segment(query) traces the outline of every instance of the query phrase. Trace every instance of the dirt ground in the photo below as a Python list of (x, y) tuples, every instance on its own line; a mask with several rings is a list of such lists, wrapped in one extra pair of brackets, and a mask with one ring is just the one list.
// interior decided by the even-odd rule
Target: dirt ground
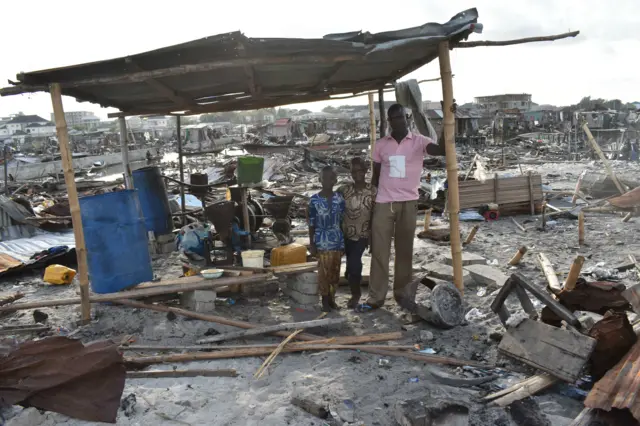
[[(353, 406), (353, 423), (367, 425), (395, 425), (394, 408), (398, 402), (441, 393), (464, 394), (473, 402), (487, 393), (505, 388), (537, 372), (497, 354), (497, 344), (504, 329), (489, 307), (497, 290), (472, 284), (465, 289), (465, 313), (474, 310), (463, 325), (450, 330), (441, 330), (423, 321), (411, 323), (389, 295), (386, 305), (378, 311), (360, 314), (344, 309), (330, 315), (347, 317), (347, 322), (337, 327), (310, 331), (322, 336), (355, 335), (403, 330), (404, 338), (389, 344), (407, 345), (420, 344), (422, 349), (433, 349), (437, 355), (477, 361), (498, 367), (499, 380), (467, 389), (451, 388), (435, 381), (422, 363), (402, 358), (389, 358), (353, 351), (330, 351), (280, 355), (262, 380), (252, 378), (266, 357), (242, 358), (183, 364), (157, 365), (151, 369), (197, 369), (235, 368), (240, 376), (233, 378), (127, 379), (123, 397), (135, 394), (135, 404), (127, 410), (121, 409), (118, 416), (118, 425), (319, 425), (328, 424), (290, 404), (291, 395), (311, 394), (330, 403), (340, 413), (345, 405)], [(481, 224), (474, 242), (463, 250), (481, 255), (506, 274), (518, 270), (543, 288), (547, 282), (535, 259), (537, 253), (546, 252), (563, 280), (576, 254), (587, 258), (583, 271), (600, 263), (607, 269), (628, 262), (627, 254), (640, 253), (637, 234), (640, 229), (640, 218), (623, 224), (619, 215), (586, 213), (586, 245), (578, 246), (577, 220), (558, 219), (548, 225), (546, 231), (538, 230), (541, 218), (526, 216), (514, 217), (529, 230), (524, 234), (507, 218)], [(43, 308), (54, 333), (72, 336), (86, 342), (102, 339), (120, 340), (125, 335), (133, 335), (139, 345), (194, 345), (210, 328), (222, 333), (226, 328), (216, 324), (179, 317), (171, 319), (166, 314), (113, 305), (94, 305), (94, 320), (87, 326), (77, 327), (78, 307)], [(318, 311), (296, 309), (288, 297), (278, 292), (239, 298), (233, 306), (217, 306), (216, 314), (261, 324), (308, 320), (318, 316)], [(534, 398), (553, 426), (568, 425), (584, 406), (568, 385), (560, 385)], [(50, 286), (42, 283), (41, 272), (3, 279), (3, 291), (22, 291), (28, 294), (22, 301), (69, 297), (77, 294), (77, 287)], [(556, 189), (573, 190), (577, 177), (583, 169), (601, 170), (596, 164), (565, 163), (522, 167), (542, 173), (544, 183)], [(14, 407), (3, 410), (7, 426), (46, 425), (91, 425), (58, 414)], [(414, 271), (421, 274), (421, 265), (436, 260), (450, 250), (449, 246), (415, 239)], [(156, 275), (164, 277), (178, 277), (182, 272), (176, 254), (154, 260)], [(2, 320), (3, 325), (33, 324), (33, 310), (16, 312)], [(490, 374), (491, 370), (429, 366), (462, 377)], [(530, 249), (518, 268), (506, 266), (508, 261), (522, 244)], [(224, 344), (276, 343), (282, 339), (261, 336)], [(484, 424), (516, 424), (507, 418), (498, 415), (484, 419)], [(619, 280), (628, 286), (639, 282), (632, 271), (620, 274)], [(338, 304), (345, 306), (349, 288), (342, 287), (338, 294)], [(466, 235), (475, 222), (461, 222), (462, 234)], [(150, 355), (155, 352), (126, 352), (126, 356)], [(513, 312), (520, 308), (510, 298), (507, 305)], [(426, 340), (424, 331), (431, 331), (433, 339)], [(502, 173), (520, 174), (517, 168)], [(440, 222), (435, 216), (433, 226)], [(621, 163), (617, 168), (630, 167)]]

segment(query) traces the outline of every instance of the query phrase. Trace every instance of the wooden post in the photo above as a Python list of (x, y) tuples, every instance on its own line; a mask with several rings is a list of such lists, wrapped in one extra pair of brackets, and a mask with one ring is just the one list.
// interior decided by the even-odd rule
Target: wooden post
[(528, 175), (529, 194), (530, 208), (531, 216), (535, 216), (535, 204), (533, 194), (532, 173), (531, 171), (528, 171)]
[(545, 201), (543, 201), (542, 206), (542, 230), (544, 231), (546, 228), (546, 220), (547, 202)]
[(125, 117), (118, 117), (119, 127), (119, 135), (121, 146), (122, 157), (124, 173), (124, 177), (125, 185), (126, 189), (133, 189), (132, 173), (129, 160), (128, 147), (127, 130)]
[(543, 253), (538, 253), (538, 260), (541, 268), (548, 281), (549, 287), (554, 294), (556, 294), (562, 290), (558, 278), (554, 269), (550, 261), (547, 256)]
[(379, 111), (380, 119), (380, 138), (386, 136), (387, 125), (386, 118), (386, 114), (384, 104), (384, 89), (380, 88), (378, 94)]
[(526, 246), (521, 246), (516, 253), (509, 262), (509, 265), (514, 266), (520, 263), (521, 260), (523, 256), (527, 253), (528, 249)]
[(605, 156), (589, 129), (587, 123), (584, 123), (582, 127), (590, 143), (597, 154), (602, 161), (608, 174), (621, 194), (624, 194), (626, 191), (622, 185), (618, 180), (608, 160)]
[(570, 291), (574, 290), (577, 280), (578, 279), (585, 260), (585, 257), (578, 255), (574, 261), (571, 267), (568, 275), (563, 287), (564, 291)]
[(246, 188), (242, 188), (241, 195), (241, 205), (243, 216), (243, 224), (244, 230), (248, 232), (247, 239), (247, 247), (250, 248), (251, 246), (251, 236), (250, 221), (248, 207), (248, 197), (247, 193), (249, 188), (244, 187)]
[(586, 169), (580, 175), (577, 181), (574, 193), (572, 199), (572, 205), (575, 206), (577, 202), (579, 192), (580, 192), (582, 181), (586, 173)]
[(8, 165), (9, 157), (8, 152), (9, 148), (10, 147), (5, 144), (3, 148), (4, 160), (4, 191), (6, 195), (9, 195), (8, 178)]
[(181, 212), (182, 214), (181, 218), (183, 226), (186, 226), (187, 221), (186, 214), (186, 203), (185, 199), (184, 178), (184, 172), (183, 155), (181, 133), (181, 116), (177, 114), (176, 119), (176, 125), (179, 161), (180, 185)]
[(458, 179), (457, 160), (455, 146), (455, 114), (453, 108), (453, 96), (452, 73), (450, 61), (449, 42), (445, 40), (439, 44), (439, 61), (442, 84), (443, 96), (443, 124), (445, 144), (448, 192), (448, 204), (450, 227), (450, 240), (454, 275), (453, 280), (455, 285), (462, 294), (464, 290), (462, 260), (462, 252), (459, 228), (459, 200)]
[(578, 234), (579, 232), (578, 239), (579, 245), (583, 245), (584, 243), (585, 234), (584, 225), (584, 212), (580, 211), (582, 212), (579, 212), (578, 221)]
[(473, 240), (476, 234), (479, 229), (479, 225), (474, 225), (469, 234), (464, 242), (464, 245), (466, 245), (470, 244)]
[(67, 187), (68, 197), (75, 241), (75, 245), (78, 267), (78, 277), (80, 285), (82, 324), (88, 324), (91, 319), (91, 307), (89, 299), (89, 287), (87, 255), (79, 204), (79, 200), (75, 182), (71, 152), (69, 148), (69, 140), (67, 126), (63, 108), (61, 88), (59, 83), (53, 83), (50, 88), (52, 102), (59, 145), (61, 154), (65, 183)]
[(424, 229), (426, 232), (429, 228), (431, 220), (432, 211), (433, 209), (431, 208), (425, 211), (424, 227)]
[(371, 170), (373, 170), (373, 153), (375, 145), (376, 139), (376, 127), (374, 105), (374, 100), (373, 93), (369, 91), (368, 97), (369, 107), (370, 129), (370, 152)]

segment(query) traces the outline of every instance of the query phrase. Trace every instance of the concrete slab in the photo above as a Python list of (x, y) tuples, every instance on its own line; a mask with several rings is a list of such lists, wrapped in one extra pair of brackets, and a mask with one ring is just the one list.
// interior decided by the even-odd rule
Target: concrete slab
[[(453, 282), (453, 267), (442, 263), (437, 262), (433, 262), (422, 266), (422, 269), (427, 272), (427, 275), (431, 277), (444, 280), (449, 282)], [(473, 283), (473, 280), (469, 272), (463, 269), (463, 282), (465, 286)]]
[(469, 272), (472, 278), (477, 284), (486, 286), (499, 288), (504, 285), (508, 278), (503, 272), (496, 268), (488, 265), (470, 265), (463, 268)]
[[(462, 266), (475, 265), (486, 265), (487, 260), (483, 257), (473, 253), (462, 252)], [(452, 255), (450, 251), (447, 251), (443, 256), (444, 263), (451, 266), (453, 265)]]

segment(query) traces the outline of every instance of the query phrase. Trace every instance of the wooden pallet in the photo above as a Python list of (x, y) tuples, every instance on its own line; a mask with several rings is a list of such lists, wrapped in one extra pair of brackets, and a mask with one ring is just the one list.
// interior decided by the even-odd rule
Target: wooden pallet
[(539, 205), (543, 199), (542, 184), (541, 176), (537, 174), (532, 174), (525, 176), (512, 177), (497, 179), (489, 179), (483, 182), (479, 181), (467, 181), (459, 182), (459, 189), (460, 209), (474, 208), (479, 207), (484, 204), (494, 203), (499, 205), (500, 207), (513, 204), (529, 204)]

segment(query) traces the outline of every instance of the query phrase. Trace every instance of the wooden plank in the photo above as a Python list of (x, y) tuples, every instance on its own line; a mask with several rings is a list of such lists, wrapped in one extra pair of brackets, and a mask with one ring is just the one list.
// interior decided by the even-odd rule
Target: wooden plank
[(500, 351), (533, 367), (537, 368), (563, 380), (572, 383), (580, 377), (581, 371), (588, 360), (596, 345), (596, 340), (580, 334), (556, 328), (533, 320), (525, 319), (515, 327), (509, 328), (498, 347)]
[(559, 293), (562, 289), (556, 273), (550, 261), (547, 256), (543, 253), (538, 253), (538, 261), (541, 268), (544, 274), (547, 279), (549, 286), (553, 293)]
[[(498, 186), (499, 193), (498, 198), (500, 205), (520, 203), (526, 203), (531, 204), (532, 197), (535, 203), (543, 200), (542, 180), (540, 175), (536, 174), (531, 176), (531, 188), (529, 184), (529, 176), (520, 176), (500, 179)], [(483, 204), (495, 202), (496, 198), (495, 185), (495, 179), (489, 179), (484, 182), (476, 181), (468, 181), (460, 182), (460, 208), (467, 208), (478, 207)]]
[(78, 266), (78, 277), (80, 288), (81, 317), (83, 324), (88, 324), (91, 319), (91, 306), (89, 300), (89, 282), (88, 273), (87, 254), (79, 204), (79, 199), (76, 187), (71, 151), (69, 145), (69, 139), (67, 126), (61, 96), (62, 96), (60, 83), (53, 83), (50, 88), (58, 141), (60, 149), (65, 181), (67, 188), (68, 198), (72, 220), (75, 243), (75, 248)]
[(598, 155), (605, 167), (607, 173), (621, 194), (625, 194), (626, 191), (622, 184), (619, 181), (613, 170), (609, 161), (605, 156), (598, 144), (591, 133), (589, 128), (586, 122), (585, 122), (582, 127), (586, 135), (588, 140), (592, 146), (594, 150)]

